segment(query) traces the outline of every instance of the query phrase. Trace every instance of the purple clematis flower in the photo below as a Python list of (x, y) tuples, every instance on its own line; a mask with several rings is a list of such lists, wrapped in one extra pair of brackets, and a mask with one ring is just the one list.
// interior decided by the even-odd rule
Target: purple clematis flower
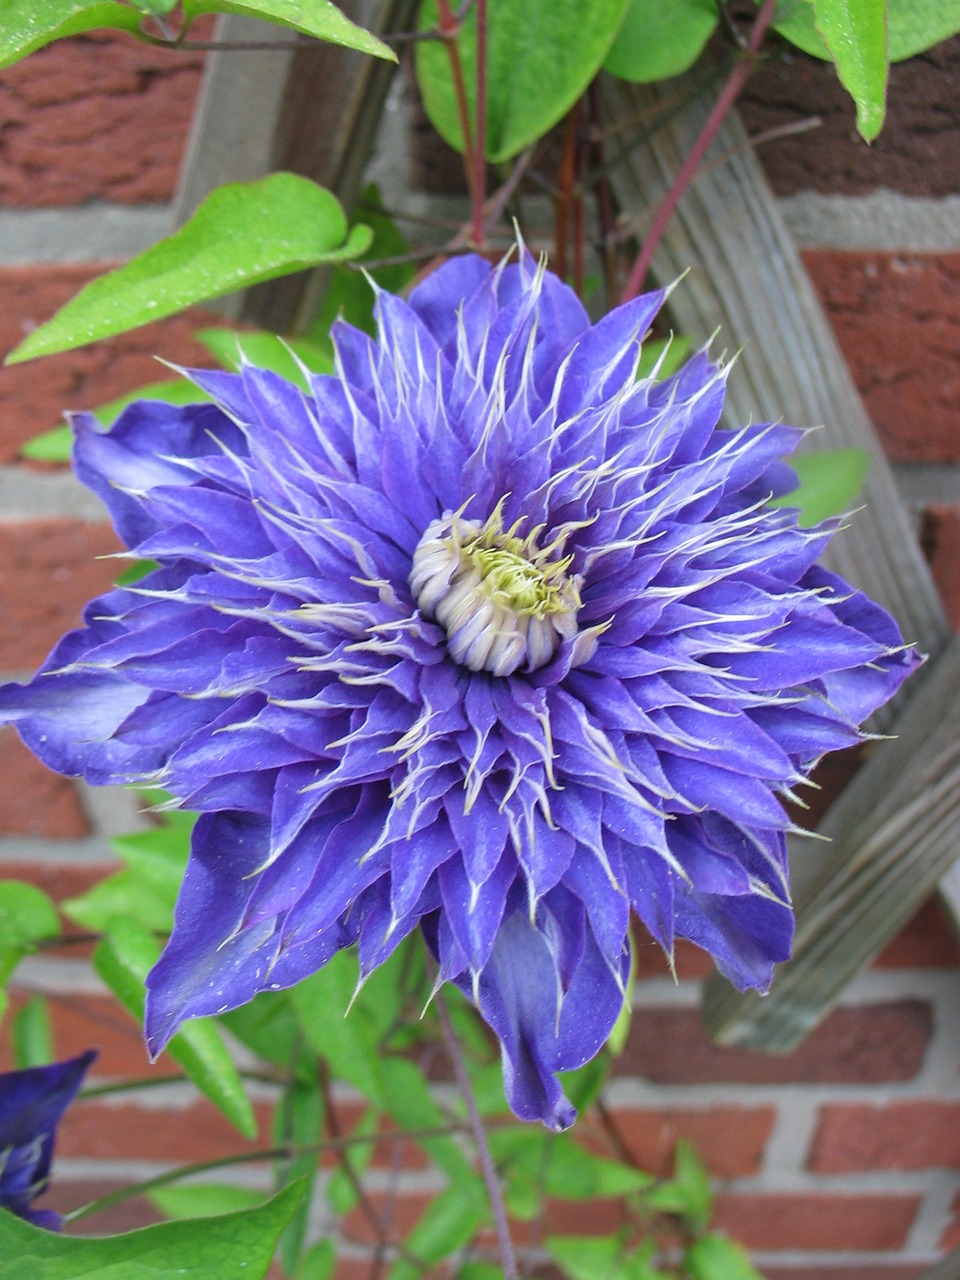
[(801, 432), (775, 423), (719, 429), (726, 372), (700, 354), (667, 380), (636, 380), (639, 346), (664, 294), (641, 296), (592, 325), (574, 294), (525, 255), (496, 269), (474, 256), (448, 262), (404, 300), (378, 295), (378, 340), (338, 324), (336, 374), (312, 378), (310, 395), (261, 368), (191, 375), (214, 405), (133, 404), (107, 432), (86, 414), (77, 416), (76, 471), (105, 502), (131, 553), (160, 565), (138, 583), (96, 599), (30, 685), (0, 692), (0, 713), (47, 764), (95, 783), (150, 782), (200, 813), (170, 942), (148, 980), (147, 1043), (156, 1053), (185, 1019), (235, 1008), (262, 990), (289, 987), (353, 942), (365, 977), (419, 924), (446, 979), (468, 992), (501, 1041), (508, 1100), (516, 1113), (561, 1129), (574, 1118), (555, 1073), (584, 1063), (602, 1047), (624, 1001), (631, 905), (669, 954), (678, 935), (699, 942), (737, 986), (765, 988), (791, 942), (782, 798), (825, 752), (858, 742), (860, 722), (893, 693), (917, 662), (888, 614), (814, 562), (832, 528), (799, 529), (794, 514), (765, 504), (790, 483), (779, 457), (793, 449)]
[(98, 1055), (91, 1049), (76, 1058), (60, 1063), (0, 1074), (0, 1206), (36, 1225), (51, 1230), (59, 1230), (63, 1219), (53, 1210), (32, 1209), (33, 1201), (46, 1189), (55, 1142), (55, 1131), (65, 1110), (73, 1100), (82, 1083), (86, 1071)]

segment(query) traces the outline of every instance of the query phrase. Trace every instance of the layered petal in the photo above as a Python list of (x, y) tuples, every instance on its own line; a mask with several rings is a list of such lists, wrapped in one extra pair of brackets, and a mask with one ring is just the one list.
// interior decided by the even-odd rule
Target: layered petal
[(155, 1053), (186, 1018), (228, 1010), (262, 991), (292, 985), (356, 941), (364, 977), (420, 924), (444, 978), (467, 991), (500, 1039), (508, 1097), (517, 1114), (561, 1128), (573, 1118), (555, 1075), (597, 1053), (623, 1005), (631, 910), (669, 953), (677, 936), (697, 941), (738, 986), (766, 988), (792, 937), (783, 802), (824, 753), (859, 741), (861, 725), (918, 663), (885, 611), (814, 563), (834, 528), (800, 529), (793, 513), (765, 505), (790, 482), (779, 456), (795, 447), (800, 432), (778, 424), (720, 427), (727, 372), (701, 351), (667, 380), (637, 379), (637, 356), (664, 295), (643, 296), (593, 324), (572, 292), (525, 253), (496, 267), (467, 255), (438, 268), (405, 299), (377, 295), (378, 338), (335, 325), (336, 370), (301, 389), (247, 363), (236, 373), (192, 374), (212, 402), (193, 406), (133, 405), (105, 432), (87, 414), (78, 418), (77, 472), (106, 503), (130, 553), (159, 562), (144, 579), (97, 599), (28, 685), (0, 689), (0, 713), (51, 766), (97, 783), (151, 782), (200, 812), (170, 940), (148, 983), (147, 1036)]

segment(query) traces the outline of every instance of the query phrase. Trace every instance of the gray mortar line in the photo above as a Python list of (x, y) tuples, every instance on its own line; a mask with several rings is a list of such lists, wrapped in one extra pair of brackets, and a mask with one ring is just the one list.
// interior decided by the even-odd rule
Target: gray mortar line
[(801, 249), (914, 253), (960, 252), (960, 196), (952, 195), (941, 198), (916, 197), (882, 189), (871, 194), (855, 196), (825, 195), (809, 191), (778, 199), (778, 203), (787, 225)]
[[(750, 1249), (751, 1260), (759, 1267), (807, 1267), (814, 1268), (839, 1267), (849, 1270), (849, 1274), (866, 1278), (873, 1274), (868, 1268), (905, 1267), (931, 1267), (943, 1257), (943, 1251), (915, 1253), (898, 1250), (884, 1251), (819, 1250), (809, 1251), (792, 1249), (779, 1251)], [(860, 1268), (856, 1273), (852, 1268)]]
[(102, 837), (94, 835), (72, 840), (52, 840), (9, 833), (0, 837), (0, 871), (6, 863), (27, 863), (50, 867), (63, 866), (78, 867), (119, 866), (119, 860)]
[(888, 1194), (952, 1196), (960, 1185), (960, 1175), (955, 1171), (937, 1166), (919, 1170), (894, 1168), (865, 1172), (846, 1171), (834, 1174), (816, 1173), (803, 1171), (771, 1175), (764, 1172), (754, 1176), (715, 1179), (725, 1190), (739, 1195), (782, 1194), (798, 1195), (811, 1193), (865, 1195)]
[(803, 1173), (819, 1118), (820, 1106), (815, 1100), (796, 1090), (792, 1090), (788, 1096), (776, 1106), (774, 1123), (765, 1145), (759, 1178), (764, 1181), (788, 1178)]
[(134, 256), (173, 230), (172, 213), (168, 205), (131, 206), (102, 202), (66, 208), (12, 209), (0, 210), (0, 267), (19, 267), (40, 265), (122, 261)]
[(927, 1192), (922, 1201), (907, 1238), (907, 1249), (915, 1251), (936, 1250), (946, 1228), (953, 1222), (955, 1200), (960, 1187), (960, 1174), (942, 1176)]
[[(938, 198), (909, 196), (884, 189), (865, 195), (825, 195), (807, 190), (777, 200), (786, 222), (800, 248), (857, 251), (936, 253), (960, 251), (960, 194)], [(173, 217), (170, 205), (133, 206), (99, 202), (75, 207), (0, 210), (0, 268), (126, 260), (173, 230)], [(391, 119), (391, 146), (383, 146), (368, 171), (390, 195), (390, 203), (415, 215), (462, 218), (465, 205), (461, 198), (431, 197), (408, 188), (406, 150), (396, 142), (397, 123)]]
[(108, 519), (104, 505), (67, 470), (51, 472), (37, 472), (21, 467), (0, 467), (0, 521), (19, 522), (64, 517), (90, 522), (100, 522)]
[(70, 959), (57, 956), (29, 955), (20, 960), (9, 986), (22, 990), (46, 994), (93, 996), (104, 996), (109, 994), (109, 990), (87, 959)]

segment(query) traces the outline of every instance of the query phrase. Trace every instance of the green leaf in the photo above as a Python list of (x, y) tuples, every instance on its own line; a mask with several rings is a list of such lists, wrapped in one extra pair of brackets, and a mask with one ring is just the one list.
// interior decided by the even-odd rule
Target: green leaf
[(326, 1188), (327, 1201), (335, 1214), (342, 1218), (353, 1209), (359, 1199), (358, 1186), (372, 1158), (375, 1144), (374, 1139), (379, 1123), (380, 1113), (377, 1108), (367, 1108), (351, 1132), (351, 1138), (371, 1138), (370, 1142), (357, 1142), (342, 1151), (336, 1168), (329, 1177)]
[(153, 1188), (144, 1194), (156, 1209), (170, 1219), (183, 1220), (210, 1217), (250, 1210), (261, 1204), (264, 1199), (263, 1193), (252, 1189), (231, 1184), (192, 1182), (188, 1184), (176, 1183)]
[(320, 970), (295, 986), (290, 992), (306, 1040), (328, 1063), (333, 1074), (348, 1082), (368, 1099), (385, 1109), (388, 1105), (384, 1076), (381, 1041), (387, 1030), (396, 1021), (399, 1011), (399, 999), (396, 987), (397, 964), (389, 963), (376, 971), (358, 992), (358, 961), (354, 952), (341, 951)]
[(716, 0), (673, 0), (667, 5), (661, 0), (630, 0), (622, 25), (603, 65), (605, 70), (622, 79), (635, 83), (648, 83), (679, 75), (694, 64), (720, 20)]
[(396, 62), (396, 54), (376, 36), (349, 20), (342, 11), (328, 0), (184, 0), (183, 9), (188, 22), (203, 14), (228, 13), (263, 19), (295, 30), (312, 37)]
[[(288, 991), (277, 992), (262, 992), (244, 1006), (220, 1015), (220, 1020), (237, 1039), (266, 1061), (288, 1066), (295, 1060), (301, 1038), (300, 1023)], [(315, 1078), (315, 1070), (308, 1066), (305, 1080)]]
[(466, 1263), (458, 1269), (455, 1280), (503, 1280), (503, 1269), (490, 1263), (475, 1261)]
[(39, 889), (29, 883), (12, 880), (0, 880), (0, 986), (5, 983), (22, 957), (35, 951), (39, 942), (56, 936), (61, 932), (56, 908), (50, 898)]
[[(334, 268), (320, 311), (307, 334), (311, 340), (331, 345), (329, 334), (332, 323), (339, 317), (366, 332), (375, 334), (374, 309), (374, 292), (371, 288), (367, 273), (358, 271), (356, 265), (340, 266)], [(375, 184), (370, 184), (362, 193), (355, 210), (372, 232), (373, 238), (369, 249), (358, 261), (357, 265), (381, 259), (402, 258), (410, 247), (383, 205), (379, 190)], [(390, 292), (399, 293), (412, 281), (417, 271), (411, 262), (401, 261), (371, 268), (368, 273), (380, 287)]]
[(928, 49), (960, 31), (960, 0), (888, 0), (888, 49), (891, 62), (899, 62)]
[(263, 330), (246, 332), (226, 328), (202, 329), (194, 335), (224, 368), (237, 372), (245, 360), (262, 369), (268, 369), (307, 390), (307, 381), (301, 366), (314, 373), (331, 373), (333, 368), (333, 351), (331, 342), (317, 342), (301, 338), (283, 338)]
[[(406, 1130), (443, 1127), (446, 1119), (433, 1097), (420, 1069), (410, 1060), (385, 1056), (381, 1061), (381, 1073), (384, 1084), (387, 1109), (400, 1128)], [(417, 1139), (418, 1144), (452, 1183), (473, 1177), (471, 1166), (459, 1146), (451, 1136), (438, 1136), (431, 1138)]]
[(355, 227), (347, 237), (347, 220), (333, 194), (304, 178), (288, 173), (279, 173), (249, 184), (226, 184), (209, 195), (183, 227), (116, 270), (89, 283), (47, 322), (36, 329), (6, 358), (11, 365), (53, 352), (64, 351), (125, 331), (179, 311), (191, 305), (312, 266), (355, 258), (369, 246), (370, 234), (366, 227)]
[(328, 1280), (332, 1276), (336, 1261), (336, 1250), (331, 1240), (325, 1238), (311, 1246), (301, 1257), (294, 1273), (294, 1280)]
[(681, 1139), (676, 1146), (674, 1178), (658, 1185), (647, 1193), (646, 1203), (651, 1209), (677, 1215), (685, 1219), (689, 1229), (695, 1232), (700, 1231), (705, 1227), (712, 1213), (713, 1198), (709, 1175), (690, 1143)]
[(692, 340), (684, 335), (672, 335), (664, 339), (648, 339), (643, 343), (637, 373), (638, 379), (654, 376), (654, 370), (658, 379), (665, 379), (677, 371), (686, 359), (692, 348)]
[(129, 0), (133, 5), (145, 13), (155, 15), (164, 15), (171, 12), (176, 6), (178, 0)]
[[(832, 60), (830, 53), (816, 29), (812, 0), (780, 0), (776, 8), (772, 26), (775, 31), (804, 52), (819, 59), (828, 61)], [(759, 5), (763, 0), (754, 0)]]
[(886, 16), (886, 5), (875, 0), (813, 0), (815, 25), (834, 61), (840, 80), (852, 97), (856, 106), (858, 131), (866, 141), (871, 141), (879, 132), (883, 124), (888, 66)]
[[(172, 1038), (167, 1047), (170, 1056), (181, 1065), (194, 1084), (211, 1100), (245, 1137), (254, 1138), (257, 1131), (256, 1121), (238, 1073), (212, 1019), (200, 1019), (189, 1022)], [(132, 919), (115, 918), (109, 923), (109, 931), (94, 951), (93, 964), (96, 971), (120, 1002), (137, 1020), (142, 1022), (145, 996), (145, 978), (160, 954), (160, 946), (151, 932)]]
[(173, 909), (186, 866), (193, 818), (191, 814), (187, 823), (171, 821), (168, 815), (158, 827), (114, 839), (111, 846), (127, 866), (105, 878), (84, 894), (64, 902), (61, 909), (69, 919), (92, 931), (106, 932), (116, 917), (132, 918), (148, 931), (169, 932), (172, 927)]
[(269, 1268), (277, 1240), (303, 1194), (303, 1188), (295, 1185), (255, 1208), (211, 1218), (156, 1225), (121, 1235), (87, 1238), (47, 1231), (32, 1225), (6, 1211), (0, 1211), (0, 1280), (238, 1280), (262, 1280)]
[(581, 1067), (571, 1071), (562, 1072), (559, 1077), (566, 1095), (580, 1114), (586, 1111), (600, 1094), (612, 1065), (610, 1055), (602, 1052)]
[(621, 1010), (607, 1040), (607, 1047), (610, 1053), (615, 1057), (622, 1053), (628, 1039), (632, 1020), (632, 1007), (630, 997), (636, 978), (637, 964), (636, 944), (631, 933), (627, 935), (630, 951), (630, 965), (626, 985), (627, 995), (623, 1002)]
[(97, 28), (110, 28), (137, 32), (141, 22), (141, 14), (129, 6), (107, 0), (22, 0), (4, 0), (0, 36), (0, 68), (8, 66), (34, 51), (56, 40)]
[[(274, 1115), (273, 1133), (277, 1143), (287, 1143), (294, 1147), (308, 1147), (318, 1142), (322, 1132), (325, 1112), (324, 1099), (314, 1055), (299, 1045), (288, 1061), (292, 1077), (285, 1088)], [(303, 1248), (318, 1165), (316, 1153), (305, 1153), (287, 1160), (279, 1161), (276, 1170), (276, 1186), (280, 1187), (302, 1179), (308, 1192), (281, 1236), (280, 1255), (285, 1273), (292, 1272)]]
[(656, 1246), (652, 1240), (627, 1253), (618, 1236), (595, 1237), (553, 1236), (547, 1239), (546, 1248), (565, 1274), (573, 1280), (659, 1280), (664, 1274), (653, 1266), (652, 1261)]
[(849, 510), (861, 489), (869, 468), (869, 457), (864, 450), (857, 448), (819, 451), (793, 456), (789, 460), (789, 465), (797, 474), (800, 487), (771, 501), (769, 506), (800, 509), (799, 523), (803, 526), (810, 526)]
[(761, 1273), (755, 1269), (746, 1251), (737, 1243), (719, 1235), (705, 1235), (698, 1240), (684, 1252), (683, 1263), (691, 1280), (763, 1280)]
[(12, 1033), (13, 1050), (16, 1067), (22, 1069), (46, 1065), (54, 1061), (55, 1056), (52, 1026), (46, 999), (42, 995), (34, 994), (23, 1005), (13, 1020)]
[[(407, 1252), (430, 1265), (446, 1258), (473, 1239), (488, 1216), (487, 1204), (480, 1180), (474, 1177), (469, 1183), (453, 1185), (445, 1190), (431, 1202), (405, 1241)], [(390, 1270), (388, 1280), (416, 1280), (423, 1275), (423, 1269), (404, 1259), (399, 1259)]]
[(576, 1143), (569, 1134), (550, 1135), (528, 1126), (519, 1125), (508, 1129), (491, 1131), (489, 1141), (498, 1163), (503, 1167), (508, 1181), (526, 1185), (540, 1184), (544, 1192), (557, 1198), (583, 1200), (598, 1197), (619, 1197), (647, 1190), (655, 1181), (652, 1175), (626, 1164), (594, 1155)]
[[(605, 59), (626, 11), (628, 0), (500, 0), (491, 10), (488, 45), (487, 158), (494, 162), (507, 161), (558, 123), (585, 90)], [(449, 144), (462, 151), (463, 141), (448, 53), (441, 41), (420, 41), (416, 50), (416, 71), (426, 111), (435, 128)], [(475, 116), (476, 78), (476, 5), (464, 21), (457, 42), (464, 70), (471, 121)], [(418, 22), (422, 30), (434, 30), (438, 23), (436, 0), (425, 0)]]
[[(891, 62), (902, 61), (930, 48), (960, 31), (960, 0), (887, 0), (887, 30), (888, 54)], [(774, 28), (787, 39), (808, 54), (824, 60), (831, 60), (830, 53), (816, 29), (812, 0), (786, 0), (778, 7)]]

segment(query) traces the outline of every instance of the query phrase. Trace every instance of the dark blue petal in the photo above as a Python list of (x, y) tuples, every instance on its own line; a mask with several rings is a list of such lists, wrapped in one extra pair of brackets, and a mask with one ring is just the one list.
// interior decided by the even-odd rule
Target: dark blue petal
[(55, 1131), (64, 1112), (79, 1091), (85, 1074), (97, 1055), (93, 1049), (71, 1060), (0, 1074), (0, 1206), (46, 1229), (58, 1230), (61, 1223), (60, 1216), (52, 1211), (34, 1210), (31, 1203), (46, 1188), (55, 1142)]

